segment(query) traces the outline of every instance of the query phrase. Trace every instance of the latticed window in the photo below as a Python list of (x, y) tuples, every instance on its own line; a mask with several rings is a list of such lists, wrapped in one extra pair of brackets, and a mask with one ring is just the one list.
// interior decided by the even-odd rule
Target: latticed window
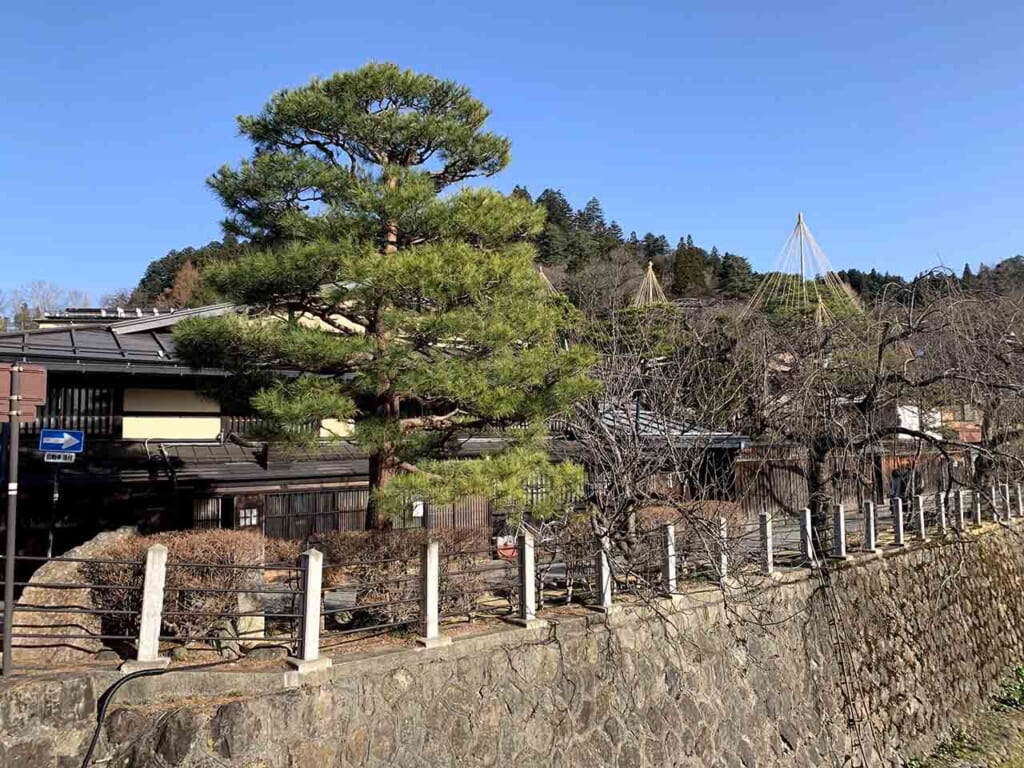
[(91, 437), (116, 437), (115, 412), (116, 390), (108, 387), (57, 386), (49, 388), (46, 404), (37, 411), (37, 420), (23, 424), (23, 432), (27, 434), (37, 434), (40, 429), (62, 429), (83, 430)]
[(251, 507), (242, 507), (237, 510), (237, 526), (240, 528), (255, 527), (259, 527), (260, 523), (260, 511), (258, 507), (253, 506)]
[(221, 528), (221, 498), (200, 498), (193, 501), (193, 527), (198, 529), (209, 528)]

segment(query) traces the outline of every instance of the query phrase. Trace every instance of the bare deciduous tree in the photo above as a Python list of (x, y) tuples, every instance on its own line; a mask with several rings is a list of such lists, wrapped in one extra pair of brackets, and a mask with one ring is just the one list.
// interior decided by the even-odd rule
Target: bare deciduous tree
[(629, 248), (617, 247), (611, 251), (606, 259), (589, 262), (575, 272), (569, 274), (564, 278), (563, 289), (573, 301), (589, 318), (605, 318), (614, 311), (628, 306), (643, 278), (644, 272), (635, 255)]

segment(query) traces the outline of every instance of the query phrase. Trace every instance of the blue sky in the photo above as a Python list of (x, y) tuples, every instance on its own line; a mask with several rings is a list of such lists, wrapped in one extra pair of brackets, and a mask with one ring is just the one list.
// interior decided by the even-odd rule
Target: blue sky
[(1024, 6), (1016, 2), (799, 2), (480, 3), (461, 0), (376, 3), (154, 2), (49, 2), (9, 5), (0, 31), (0, 290), (39, 278), (99, 293), (135, 284), (147, 263), (174, 248), (202, 244), (219, 236), (220, 206), (203, 182), (214, 169), (247, 153), (235, 130), (234, 116), (257, 111), (273, 91), (376, 59), (463, 81), (493, 109), (491, 128), (513, 139), (513, 163), (494, 183), (505, 190), (522, 183), (536, 194), (546, 186), (561, 188), (578, 208), (594, 195), (626, 231), (693, 235), (697, 243), (744, 254), (758, 269), (770, 269), (800, 209), (834, 265), (912, 274), (940, 261), (960, 270), (965, 261), (991, 263), (1024, 251)]

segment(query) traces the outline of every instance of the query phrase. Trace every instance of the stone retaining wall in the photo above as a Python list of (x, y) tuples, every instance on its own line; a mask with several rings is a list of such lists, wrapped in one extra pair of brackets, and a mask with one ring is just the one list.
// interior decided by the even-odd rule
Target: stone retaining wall
[[(217, 674), (182, 673), (128, 683), (108, 719), (101, 750), (111, 766), (483, 766), (758, 766), (841, 766), (858, 750), (848, 724), (825, 589), (815, 575), (793, 574), (743, 600), (737, 591), (723, 596), (713, 589), (650, 606), (568, 618), (541, 630), (505, 629), (429, 650), (402, 650), (348, 658), (291, 690), (257, 673), (210, 689)], [(900, 765), (905, 757), (928, 752), (949, 726), (983, 708), (1000, 676), (1024, 657), (1024, 526), (1015, 522), (1009, 530), (992, 527), (961, 542), (947, 541), (857, 558), (829, 572), (840, 611), (868, 765)], [(0, 725), (7, 765), (78, 765), (52, 755), (33, 763), (13, 762), (28, 739), (46, 740), (9, 698), (11, 689), (0, 688)], [(90, 717), (66, 715), (64, 750), (73, 752), (90, 726)], [(93, 679), (83, 697), (105, 687)]]

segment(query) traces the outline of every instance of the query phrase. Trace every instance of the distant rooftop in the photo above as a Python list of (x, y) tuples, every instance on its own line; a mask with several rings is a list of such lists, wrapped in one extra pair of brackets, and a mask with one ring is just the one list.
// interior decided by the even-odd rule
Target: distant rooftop
[(99, 323), (126, 319), (163, 316), (182, 311), (174, 308), (140, 307), (80, 307), (45, 313), (39, 322), (45, 324)]

